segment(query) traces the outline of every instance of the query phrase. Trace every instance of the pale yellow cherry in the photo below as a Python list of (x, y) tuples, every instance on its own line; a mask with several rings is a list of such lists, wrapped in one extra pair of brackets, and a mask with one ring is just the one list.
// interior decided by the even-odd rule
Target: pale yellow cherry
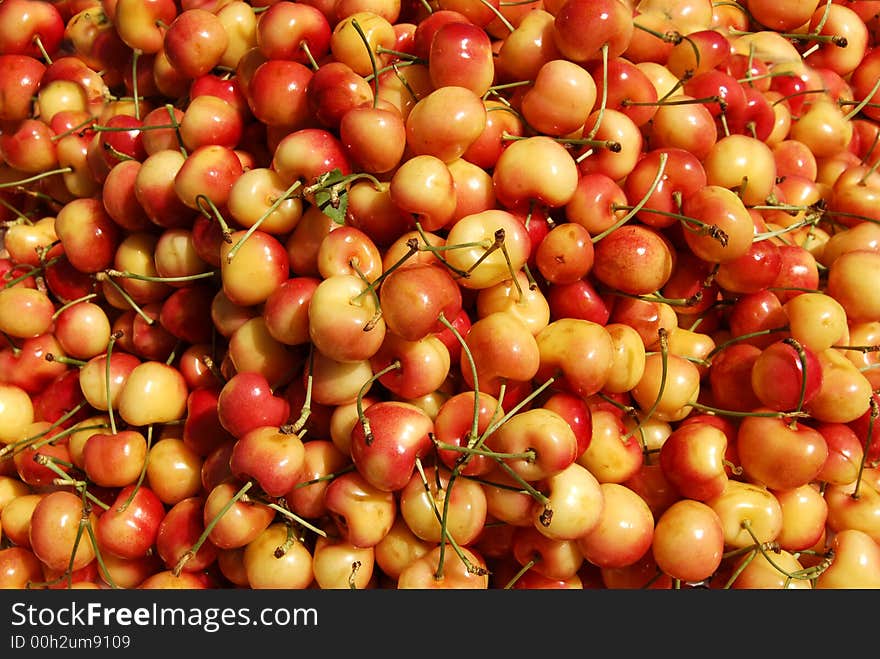
[(873, 589), (880, 588), (880, 545), (866, 533), (857, 529), (845, 529), (835, 534), (831, 542), (831, 548), (834, 552), (830, 565), (817, 577), (816, 589)]
[(758, 542), (773, 542), (781, 531), (783, 522), (782, 509), (776, 497), (766, 487), (752, 483), (729, 479), (724, 491), (706, 502), (718, 515), (723, 529), (725, 546), (731, 548), (743, 548)]
[(846, 312), (842, 305), (831, 296), (821, 292), (805, 292), (800, 295), (794, 296), (783, 305), (783, 309), (787, 315), (790, 335), (803, 346), (817, 353), (841, 342), (847, 336), (848, 326)]
[(35, 415), (33, 403), (29, 394), (19, 386), (9, 383), (0, 383), (0, 442), (7, 444), (24, 438), (23, 434), (34, 421)]
[[(289, 534), (287, 523), (275, 522), (262, 531), (257, 537), (244, 547), (243, 562), (249, 585), (252, 589), (306, 589), (314, 582), (313, 564), (313, 556), (295, 534)], [(286, 549), (280, 557), (275, 553), (280, 546)]]
[(179, 370), (168, 364), (156, 361), (146, 361), (137, 365), (131, 372), (122, 387), (119, 397), (119, 414), (126, 423), (133, 426), (148, 426), (155, 423), (166, 423), (183, 419), (185, 415), (188, 390), (185, 380)]

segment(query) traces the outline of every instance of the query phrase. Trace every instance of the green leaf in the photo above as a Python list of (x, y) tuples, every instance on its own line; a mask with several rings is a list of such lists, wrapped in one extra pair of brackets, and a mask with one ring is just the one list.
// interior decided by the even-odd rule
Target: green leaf
[(338, 224), (344, 224), (347, 207), (347, 177), (337, 168), (321, 175), (312, 187), (314, 191), (315, 203), (322, 212)]

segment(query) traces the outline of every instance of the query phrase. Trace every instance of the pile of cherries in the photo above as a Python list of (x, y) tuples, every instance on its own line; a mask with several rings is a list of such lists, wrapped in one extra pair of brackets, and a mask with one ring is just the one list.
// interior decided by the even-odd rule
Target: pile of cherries
[(880, 588), (880, 103), (880, 1), (859, 0), (2, 0), (0, 21), (0, 586), (10, 588)]

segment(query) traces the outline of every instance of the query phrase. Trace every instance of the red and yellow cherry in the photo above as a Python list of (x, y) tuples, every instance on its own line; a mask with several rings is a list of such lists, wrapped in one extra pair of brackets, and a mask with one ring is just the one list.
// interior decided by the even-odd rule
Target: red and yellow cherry
[(97, 522), (97, 515), (94, 511), (84, 512), (82, 498), (70, 490), (57, 490), (44, 495), (34, 508), (31, 517), (29, 531), (30, 546), (34, 554), (46, 568), (61, 572), (68, 569), (77, 570), (91, 563), (96, 558), (96, 551), (87, 533), (83, 533), (84, 525), (90, 525), (93, 530)]
[(94, 529), (96, 539), (102, 551), (124, 559), (135, 559), (147, 556), (155, 544), (160, 525), (166, 513), (163, 503), (149, 487), (130, 485), (120, 489), (110, 508), (101, 514)]
[(705, 501), (720, 495), (726, 487), (728, 478), (724, 462), (728, 446), (727, 437), (722, 430), (710, 424), (694, 423), (678, 427), (669, 435), (660, 448), (659, 461), (666, 477), (685, 497), (701, 501)]
[(363, 417), (352, 428), (350, 448), (352, 460), (358, 471), (369, 484), (378, 489), (391, 492), (401, 490), (412, 478), (418, 460), (425, 457), (432, 446), (431, 435), (434, 429), (433, 419), (417, 405), (401, 401), (394, 400), (376, 402), (363, 410)]
[(592, 564), (604, 569), (617, 569), (633, 565), (649, 551), (652, 545), (655, 522), (653, 513), (645, 500), (635, 492), (624, 485), (615, 483), (601, 483), (600, 487), (603, 501), (602, 511), (598, 524), (589, 532), (575, 540), (584, 558)]
[(252, 498), (242, 498), (239, 494), (243, 488), (241, 481), (230, 479), (214, 486), (205, 497), (202, 520), (206, 527), (213, 524), (207, 538), (218, 548), (232, 548), (245, 546), (252, 541), (274, 521), (275, 511), (266, 504)]
[(229, 466), (233, 475), (242, 480), (253, 479), (263, 492), (272, 498), (286, 495), (299, 480), (305, 457), (304, 445), (299, 436), (289, 428), (282, 426), (257, 426), (236, 439), (229, 460)]
[(658, 568), (675, 580), (692, 583), (699, 582), (712, 576), (720, 565), (725, 544), (722, 524), (719, 516), (708, 504), (690, 499), (680, 499), (668, 507), (656, 521), (651, 549)]
[(764, 416), (753, 415), (742, 418), (737, 433), (736, 446), (741, 465), (751, 482), (761, 483), (772, 489), (784, 490), (800, 486), (813, 480), (821, 470), (828, 456), (828, 446), (823, 436), (813, 427), (805, 423), (789, 420), (781, 415), (774, 415), (766, 408), (757, 408)]
[(389, 533), (398, 515), (398, 505), (395, 493), (378, 489), (371, 485), (357, 470), (346, 472), (335, 477), (324, 491), (324, 502), (329, 515), (335, 524), (341, 536), (356, 547), (374, 547)]

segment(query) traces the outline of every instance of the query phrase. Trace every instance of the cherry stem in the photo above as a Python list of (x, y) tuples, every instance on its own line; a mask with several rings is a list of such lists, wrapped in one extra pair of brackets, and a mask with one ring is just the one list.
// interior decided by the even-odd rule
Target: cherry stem
[(815, 226), (821, 218), (821, 215), (818, 214), (809, 216), (805, 219), (777, 230), (765, 232), (757, 234), (753, 237), (753, 242), (757, 242), (773, 238), (779, 237), (807, 226)]
[(880, 407), (872, 394), (869, 400), (869, 420), (865, 444), (862, 454), (859, 467), (858, 476), (855, 482), (855, 486), (851, 495), (852, 499), (858, 499), (860, 487), (868, 453), (872, 445), (875, 425), (877, 419), (880, 414)]
[(378, 107), (379, 91), (378, 69), (377, 67), (376, 56), (371, 47), (368, 39), (357, 19), (353, 18), (351, 24), (358, 34), (367, 50), (369, 56), (372, 72), (372, 80), (374, 88), (372, 107), (374, 108)]
[(502, 453), (484, 449), (454, 444), (449, 444), (435, 441), (435, 445), (440, 449), (472, 455), (476, 455), (494, 458), (498, 460), (519, 459), (534, 462), (536, 454), (532, 448), (520, 453)]
[(319, 65), (311, 52), (308, 42), (304, 40), (300, 43), (300, 47), (304, 53), (309, 62), (311, 68), (316, 71), (320, 68)]
[(828, 92), (828, 90), (824, 88), (819, 88), (817, 89), (811, 89), (801, 90), (780, 98), (773, 101), (772, 106), (774, 106), (780, 103), (797, 97), (806, 95), (811, 94), (823, 94)]
[(536, 554), (535, 556), (521, 566), (521, 567), (513, 577), (505, 584), (504, 589), (508, 590), (512, 589), (515, 584), (540, 560), (540, 555)]
[(313, 381), (312, 371), (314, 360), (314, 347), (310, 345), (308, 362), (309, 366), (306, 382), (306, 389), (304, 401), (301, 407), (300, 414), (297, 420), (292, 424), (288, 424), (281, 427), (281, 431), (288, 434), (297, 434), (304, 428), (311, 414), (311, 405)]
[(352, 299), (358, 300), (368, 292), (374, 292), (381, 284), (385, 278), (403, 265), (420, 250), (418, 239), (413, 237), (406, 241), (407, 251), (393, 264), (384, 270), (376, 279), (371, 282), (366, 280), (366, 277), (361, 272), (361, 279), (365, 281), (367, 287)]
[(727, 410), (707, 405), (694, 401), (687, 404), (697, 410), (719, 416), (726, 416), (740, 418), (750, 417), (771, 418), (809, 418), (809, 414), (805, 412), (801, 411), (781, 412), (783, 411), (749, 411)]
[(36, 34), (33, 38), (33, 42), (34, 44), (40, 52), (42, 57), (48, 65), (52, 65), (53, 61), (50, 55), (46, 49), (39, 34)]
[(654, 36), (664, 42), (676, 45), (681, 42), (684, 38), (682, 34), (674, 30), (670, 30), (666, 32), (660, 32), (634, 21), (633, 24), (634, 28), (638, 29)]
[[(220, 225), (224, 242), (230, 245), (232, 231), (213, 201), (204, 194), (200, 194), (195, 197), (196, 203), (204, 216), (215, 219)], [(202, 207), (203, 202), (207, 206), (207, 210)]]
[(45, 361), (59, 363), (71, 366), (77, 368), (82, 368), (87, 363), (86, 361), (73, 358), (63, 355), (57, 355), (54, 353), (46, 353), (44, 356)]
[[(442, 513), (437, 509), (436, 498), (433, 494), (420, 459), (416, 458), (415, 466), (421, 477), (427, 498), (431, 503), (434, 513), (441, 527), (441, 533), (440, 550), (437, 570), (434, 575), (435, 579), (442, 579), (445, 562), (445, 552), (447, 544), (451, 546), (460, 559), (465, 565), (469, 573), (481, 575), (487, 573), (485, 569), (475, 565), (469, 560), (453, 537), (448, 531), (448, 513), (451, 498), (449, 494), (457, 476), (457, 472), (452, 472), (446, 485)], [(441, 488), (439, 476), (439, 467), (437, 467), (437, 484), (438, 494)]]
[(612, 225), (603, 231), (591, 238), (591, 240), (594, 244), (598, 242), (615, 230), (625, 224), (643, 208), (647, 201), (656, 190), (663, 178), (668, 158), (668, 153), (662, 151), (659, 156), (658, 170), (650, 186), (638, 203), (631, 207), (625, 215)]
[(56, 473), (60, 477), (56, 480), (56, 484), (64, 486), (71, 486), (105, 511), (111, 507), (87, 491), (88, 482), (83, 480), (78, 480), (74, 479), (66, 472), (58, 466), (58, 460), (53, 456), (38, 453), (34, 455), (34, 460), (40, 465)]
[(541, 504), (545, 506), (545, 510), (549, 510), (550, 501), (548, 497), (538, 490), (513, 469), (507, 462), (500, 460), (498, 462), (499, 467), (515, 480), (521, 487), (523, 492), (529, 495)]
[(721, 105), (722, 111), (726, 109), (726, 101), (718, 95), (698, 98), (685, 98), (670, 100), (659, 99), (656, 101), (634, 101), (627, 99), (620, 100), (623, 107), (640, 106), (663, 106), (667, 105), (672, 106), (677, 105), (700, 104), (708, 104), (715, 103)]
[(186, 158), (188, 155), (180, 130), (180, 124), (175, 114), (175, 109), (173, 105), (169, 104), (165, 104), (165, 108), (171, 122), (170, 126), (175, 132), (181, 154)]
[(844, 116), (844, 120), (848, 121), (855, 117), (868, 103), (871, 98), (875, 95), (880, 87), (880, 78), (873, 85), (871, 90), (864, 99)]
[(734, 475), (739, 476), (745, 472), (741, 466), (735, 464), (727, 459), (722, 459), (722, 464), (728, 468)]
[(254, 485), (253, 481), (247, 480), (241, 487), (229, 500), (205, 527), (202, 533), (191, 548), (183, 554), (172, 569), (172, 574), (178, 577), (187, 562), (194, 557), (207, 539), (219, 521)]
[(212, 357), (208, 355), (201, 355), (199, 359), (214, 376), (221, 385), (226, 383), (227, 381), (223, 374)]
[[(532, 80), (522, 80), (512, 82), (495, 84), (489, 87), (483, 97), (484, 100), (491, 95), (498, 96), (498, 92), (511, 89), (532, 85), (535, 82)], [(506, 102), (504, 108), (498, 107), (492, 109), (508, 109), (519, 117), (522, 116), (513, 110)]]
[(488, 437), (504, 424), (508, 420), (545, 391), (549, 387), (556, 381), (556, 377), (550, 377), (540, 385), (531, 391), (524, 399), (519, 402), (502, 417), (491, 424), (485, 429), (480, 438), (480, 441), (475, 444), (477, 447), (482, 445)]
[(140, 102), (138, 82), (138, 71), (137, 69), (139, 58), (142, 52), (139, 48), (133, 49), (132, 62), (132, 93), (134, 101), (134, 116), (139, 122), (141, 118), (140, 106)]
[(276, 502), (267, 502), (265, 505), (306, 528), (323, 537), (327, 537), (326, 532), (322, 529), (313, 525), (306, 520), (298, 516), (285, 506), (283, 506)]
[(880, 345), (832, 345), (831, 347), (838, 350), (842, 350), (857, 351), (863, 353), (868, 353), (880, 351)]
[(294, 546), (297, 540), (293, 523), (289, 520), (285, 520), (285, 524), (286, 536), (285, 541), (274, 550), (273, 555), (276, 559), (281, 558)]
[(64, 311), (69, 308), (78, 304), (89, 300), (98, 297), (98, 293), (91, 293), (75, 299), (65, 303), (57, 308), (52, 317), (53, 320), (57, 320), (58, 316)]
[[(804, 44), (813, 42), (817, 44), (830, 43), (842, 48), (846, 47), (848, 44), (846, 37), (839, 35), (823, 35), (815, 31), (810, 33), (790, 33), (778, 32), (779, 36), (796, 43)], [(741, 30), (730, 28), (727, 33), (734, 36), (747, 36), (755, 33)], [(821, 31), (821, 23), (816, 29)]]
[(303, 183), (299, 180), (295, 180), (285, 191), (280, 197), (273, 202), (270, 206), (254, 223), (227, 253), (227, 263), (230, 263), (244, 243), (280, 205), (289, 198), (291, 194), (299, 188)]
[(492, 4), (486, 0), (480, 0), (480, 2), (493, 12), (497, 18), (511, 33), (515, 31), (515, 28), (499, 9)]
[(373, 436), (369, 421), (369, 419), (364, 415), (363, 398), (372, 386), (374, 382), (378, 381), (381, 377), (390, 372), (402, 368), (402, 364), (399, 360), (395, 360), (388, 365), (375, 373), (363, 383), (358, 393), (356, 400), (356, 408), (359, 422), (362, 424), (365, 436), (365, 443), (368, 447), (373, 441)]
[(466, 341), (459, 331), (454, 326), (445, 316), (442, 310), (438, 316), (438, 321), (451, 332), (461, 346), (462, 353), (465, 357), (470, 369), (473, 386), (472, 385), (475, 396), (474, 413), (471, 433), (478, 434), (478, 407), (479, 387), (478, 374), (475, 360)]
[[(602, 57), (603, 75), (602, 96), (596, 120), (591, 130), (587, 136), (587, 140), (593, 140), (598, 132), (602, 122), (607, 104), (608, 86), (608, 45), (606, 41), (601, 47)], [(618, 148), (618, 152), (621, 150)]]
[(132, 490), (126, 500), (117, 510), (122, 513), (131, 503), (141, 486), (145, 477), (150, 458), (150, 451), (153, 439), (153, 426), (151, 423), (147, 428), (146, 441), (147, 451), (137, 480)]
[(603, 288), (606, 292), (623, 297), (650, 302), (667, 304), (673, 306), (689, 307), (697, 304), (702, 301), (703, 293), (700, 289), (688, 298), (669, 298), (656, 293), (646, 295), (629, 293), (609, 288), (607, 289)]
[(356, 468), (353, 463), (348, 465), (339, 471), (327, 474), (305, 481), (300, 481), (295, 484), (292, 489), (297, 489), (323, 482), (329, 482), (341, 475), (355, 470)]
[[(66, 428), (50, 436), (48, 434), (49, 428), (35, 436), (6, 445), (0, 453), (0, 459), (4, 460), (19, 454), (24, 450), (32, 446), (35, 451), (44, 445), (56, 442), (80, 430), (97, 429), (108, 427), (104, 425), (94, 425), (78, 427)], [(58, 420), (52, 424), (54, 428), (64, 421)], [(35, 459), (40, 455), (35, 453)], [(11, 452), (13, 456), (7, 456)]]
[(661, 377), (656, 398), (651, 406), (648, 410), (638, 421), (633, 428), (628, 431), (625, 436), (621, 438), (621, 442), (626, 442), (633, 434), (635, 430), (641, 428), (646, 421), (650, 419), (659, 405), (665, 391), (668, 373), (668, 331), (663, 327), (658, 328), (658, 339), (661, 357)]
[(743, 334), (729, 339), (717, 345), (707, 354), (707, 359), (710, 359), (727, 347), (733, 344), (749, 339), (787, 331), (789, 327), (785, 325), (777, 327), (765, 329)]
[(428, 240), (425, 232), (420, 222), (416, 221), (414, 224), (416, 229), (425, 244), (420, 250), (429, 252), (448, 269), (460, 277), (467, 277), (466, 273), (452, 265), (442, 256), (442, 252), (453, 248), (446, 245), (438, 246), (432, 245)]
[(94, 116), (89, 116), (88, 118), (60, 133), (55, 134), (51, 138), (52, 141), (57, 141), (69, 135), (77, 134), (81, 137), (83, 137), (86, 129), (89, 125), (94, 124), (95, 120)]
[(91, 522), (87, 519), (85, 523), (85, 527), (95, 554), (95, 558), (103, 578), (111, 589), (120, 589), (110, 574), (103, 559), (103, 555), (93, 528)]
[[(402, 61), (395, 61), (377, 71), (379, 76), (389, 71), (393, 71), (406, 90), (411, 94), (413, 100), (418, 100), (418, 97), (406, 79), (400, 74), (400, 68), (417, 64), (422, 64), (426, 62), (422, 59), (412, 55), (404, 53), (400, 53), (378, 46), (376, 50), (377, 54), (386, 53), (402, 56)], [(371, 82), (373, 77), (371, 73), (363, 77), (367, 82)]]
[(20, 283), (28, 279), (37, 275), (50, 265), (52, 265), (60, 260), (61, 256), (58, 256), (45, 263), (40, 266), (35, 266), (31, 268), (26, 272), (19, 276), (9, 280), (4, 283), (3, 288), (11, 288)]
[(790, 572), (777, 564), (770, 555), (770, 551), (778, 554), (778, 548), (774, 547), (769, 550), (765, 543), (761, 543), (751, 528), (751, 521), (745, 518), (741, 523), (741, 527), (748, 533), (755, 543), (754, 547), (755, 557), (759, 552), (771, 566), (782, 574), (786, 576), (786, 581), (782, 588), (788, 588), (789, 584), (792, 580), (811, 580), (816, 578), (830, 565), (830, 561), (824, 561), (814, 566)]
[(187, 275), (177, 276), (153, 276), (127, 271), (122, 271), (114, 269), (108, 269), (104, 271), (108, 276), (116, 278), (127, 278), (146, 282), (167, 283), (190, 282), (205, 279), (209, 279), (218, 274), (218, 270), (214, 270)]
[(106, 282), (111, 285), (136, 313), (149, 325), (153, 325), (155, 320), (144, 311), (134, 300), (130, 295), (120, 284), (115, 281), (108, 271), (95, 273), (96, 280), (100, 282)]
[(0, 451), (0, 457), (4, 457), (11, 452), (14, 455), (27, 448), (32, 447), (36, 450), (46, 444), (54, 442), (72, 433), (74, 429), (65, 429), (54, 435), (48, 435), (51, 431), (62, 426), (68, 420), (74, 416), (83, 409), (86, 403), (85, 401), (81, 401), (80, 403), (53, 422), (46, 428), (37, 434), (25, 438), (6, 445)]
[[(806, 395), (807, 381), (807, 366), (806, 353), (802, 345), (794, 337), (786, 337), (783, 342), (791, 346), (796, 350), (801, 367), (802, 379), (798, 404), (795, 410), (795, 414), (799, 414), (802, 410)], [(796, 429), (797, 417), (793, 417), (791, 427)]]
[(117, 430), (115, 420), (111, 390), (111, 359), (113, 348), (117, 340), (121, 339), (123, 335), (122, 330), (118, 330), (111, 334), (109, 339), (105, 359), (105, 386), (107, 401), (107, 409), (111, 432), (112, 434), (116, 434)]
[[(586, 138), (568, 138), (555, 136), (551, 138), (557, 142), (564, 145), (579, 146), (585, 146), (593, 148), (604, 148), (615, 153), (619, 153), (622, 149), (622, 145), (618, 142), (613, 140), (597, 140)], [(501, 137), (502, 141), (517, 141), (529, 139), (530, 135), (515, 135), (504, 131)]]
[(58, 174), (64, 174), (71, 173), (75, 171), (73, 167), (68, 166), (39, 173), (29, 177), (15, 181), (0, 183), (0, 189), (12, 188), (25, 186), (29, 184), (49, 177)]

